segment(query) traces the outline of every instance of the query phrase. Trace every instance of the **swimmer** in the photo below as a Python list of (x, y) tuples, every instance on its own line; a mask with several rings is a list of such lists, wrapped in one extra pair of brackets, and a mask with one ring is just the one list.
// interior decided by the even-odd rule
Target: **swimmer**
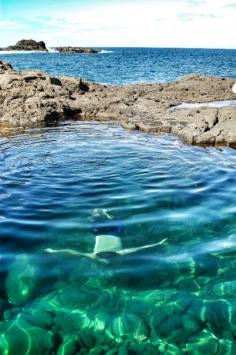
[(46, 252), (51, 253), (63, 253), (76, 256), (83, 256), (103, 262), (108, 263), (107, 257), (112, 256), (121, 255), (119, 256), (125, 255), (152, 248), (164, 244), (168, 238), (166, 238), (157, 243), (152, 244), (139, 247), (131, 248), (127, 248), (123, 249), (122, 244), (122, 237), (125, 231), (125, 227), (122, 221), (113, 219), (113, 217), (104, 209), (94, 209), (92, 216), (93, 223), (92, 228), (93, 233), (96, 235), (95, 240), (95, 245), (94, 249), (92, 253), (84, 253), (71, 249), (53, 249), (49, 248), (45, 249)]

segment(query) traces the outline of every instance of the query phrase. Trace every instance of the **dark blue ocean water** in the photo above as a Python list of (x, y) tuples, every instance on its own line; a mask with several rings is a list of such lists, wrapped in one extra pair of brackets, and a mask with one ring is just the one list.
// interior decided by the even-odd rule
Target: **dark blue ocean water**
[(50, 53), (4, 54), (0, 54), (0, 59), (11, 63), (17, 69), (39, 69), (51, 74), (60, 76), (65, 75), (80, 77), (100, 83), (119, 84), (123, 84), (141, 82), (167, 82), (175, 80), (178, 77), (194, 72), (206, 75), (232, 77), (236, 78), (236, 50), (208, 49), (181, 49), (167, 48), (163, 49), (137, 48), (103, 48), (109, 52), (92, 55)]

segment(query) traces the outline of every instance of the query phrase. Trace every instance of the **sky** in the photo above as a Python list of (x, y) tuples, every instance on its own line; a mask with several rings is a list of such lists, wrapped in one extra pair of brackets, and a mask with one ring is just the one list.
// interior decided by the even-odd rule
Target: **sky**
[(99, 0), (0, 0), (0, 48), (12, 44), (23, 38), (27, 39), (44, 40), (48, 47), (68, 45), (75, 46), (110, 47), (165, 47), (208, 48), (236, 48), (235, 24), (236, 20), (236, 0)]

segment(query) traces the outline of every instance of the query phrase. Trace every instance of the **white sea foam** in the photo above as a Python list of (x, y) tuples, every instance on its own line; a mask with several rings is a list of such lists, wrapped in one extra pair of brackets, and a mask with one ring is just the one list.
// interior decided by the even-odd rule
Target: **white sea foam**
[(98, 53), (103, 54), (113, 53), (113, 51), (109, 50), (100, 50), (102, 51)]
[[(49, 47), (48, 50), (48, 52), (46, 51), (37, 51), (39, 50), (31, 51), (18, 51), (14, 50), (8, 51), (4, 50), (0, 50), (0, 56), (2, 55), (19, 54), (25, 54), (40, 53), (60, 53), (59, 51), (52, 47)], [(98, 53), (100, 54), (104, 54), (113, 53), (113, 51), (105, 50), (100, 50), (102, 51)], [(88, 52), (87, 54), (89, 54)]]
[(49, 53), (60, 53), (58, 50), (52, 47), (49, 47), (48, 50)]
[(172, 108), (171, 111), (173, 111), (183, 109), (189, 109), (208, 108), (219, 108), (236, 106), (236, 100), (224, 100), (220, 101), (216, 101), (204, 103), (183, 103), (179, 105)]
[(0, 53), (0, 57), (1, 55), (14, 54), (25, 54), (40, 53), (49, 53), (45, 51), (37, 51), (39, 50), (31, 51), (18, 51), (14, 50), (8, 51), (1, 50)]

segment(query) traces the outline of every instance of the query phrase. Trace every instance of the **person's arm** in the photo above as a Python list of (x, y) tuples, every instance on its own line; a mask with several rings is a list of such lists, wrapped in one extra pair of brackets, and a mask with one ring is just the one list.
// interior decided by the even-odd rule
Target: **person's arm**
[(91, 258), (95, 258), (95, 254), (91, 253), (85, 253), (79, 252), (75, 250), (71, 249), (62, 249), (56, 250), (58, 249), (45, 248), (47, 249), (43, 249), (48, 253), (61, 253), (68, 254), (74, 256), (83, 256)]
[(147, 249), (151, 248), (164, 244), (168, 238), (166, 238), (161, 241), (160, 242), (148, 245), (146, 245), (138, 247), (133, 248), (129, 248), (116, 252), (120, 255), (123, 255), (136, 252)]

